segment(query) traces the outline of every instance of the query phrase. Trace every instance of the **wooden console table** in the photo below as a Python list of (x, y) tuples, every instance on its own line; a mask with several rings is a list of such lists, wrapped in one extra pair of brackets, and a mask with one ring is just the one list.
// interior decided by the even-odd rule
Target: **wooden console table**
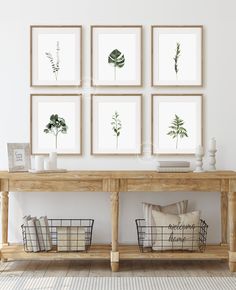
[[(236, 271), (236, 172), (231, 171), (227, 171), (203, 173), (159, 173), (152, 171), (71, 171), (63, 174), (40, 174), (0, 172), (0, 190), (2, 193), (2, 238), (3, 246), (1, 250), (1, 259), (6, 261), (9, 259), (47, 259), (51, 260), (66, 259), (104, 259), (111, 262), (112, 271), (119, 271), (119, 260), (138, 259), (154, 259), (159, 260), (164, 259), (179, 260), (228, 260), (230, 271)], [(209, 245), (204, 253), (186, 252), (179, 253), (169, 252), (161, 252), (141, 253), (137, 245), (133, 246), (119, 245), (118, 240), (119, 198), (119, 192), (162, 192), (165, 191), (191, 191), (214, 192), (221, 192), (221, 236), (222, 240), (220, 245)], [(56, 251), (33, 253), (25, 253), (22, 245), (9, 245), (8, 240), (8, 198), (9, 192), (95, 192), (110, 192), (111, 198), (112, 232), (112, 241), (111, 245), (100, 245), (92, 246), (90, 250), (86, 253), (78, 252), (54, 252)], [(229, 211), (229, 221), (230, 231), (229, 250), (227, 243), (227, 223), (228, 209)]]

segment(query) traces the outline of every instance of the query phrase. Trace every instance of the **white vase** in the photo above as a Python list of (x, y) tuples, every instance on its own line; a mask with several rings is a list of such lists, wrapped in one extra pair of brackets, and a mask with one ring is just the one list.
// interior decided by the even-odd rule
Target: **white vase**
[(44, 157), (42, 156), (35, 156), (35, 170), (40, 171), (42, 171), (44, 168)]
[(52, 170), (56, 170), (57, 168), (57, 152), (53, 151), (54, 152), (50, 152), (49, 156), (50, 164)]

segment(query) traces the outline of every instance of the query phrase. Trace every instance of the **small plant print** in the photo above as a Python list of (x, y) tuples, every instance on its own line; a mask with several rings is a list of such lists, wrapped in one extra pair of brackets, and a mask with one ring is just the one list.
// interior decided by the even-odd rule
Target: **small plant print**
[(114, 135), (116, 138), (116, 149), (118, 149), (119, 143), (118, 145), (119, 137), (121, 132), (122, 126), (120, 118), (119, 120), (119, 115), (117, 111), (115, 111), (115, 112), (112, 116), (112, 123), (111, 121), (112, 129), (113, 133), (114, 131)]
[(60, 68), (60, 57), (59, 59), (60, 44), (58, 40), (56, 43), (56, 60), (54, 60), (54, 57), (53, 57), (51, 52), (45, 52), (46, 56), (49, 60), (51, 65), (52, 71), (54, 75), (56, 81), (58, 79), (58, 75)]
[(178, 79), (178, 75), (179, 69), (178, 61), (180, 56), (181, 51), (180, 48), (180, 44), (178, 41), (176, 44), (176, 50), (175, 55), (173, 59), (174, 59), (174, 69), (176, 74), (176, 78)]
[(116, 80), (116, 68), (119, 67), (117, 68), (122, 68), (125, 64), (125, 59), (124, 54), (117, 49), (114, 50), (109, 54), (108, 59), (108, 63), (113, 65), (114, 67), (114, 80)]
[(166, 134), (172, 137), (174, 140), (176, 137), (176, 149), (178, 149), (178, 145), (179, 137), (181, 138), (188, 137), (188, 133), (186, 129), (183, 127), (184, 123), (184, 122), (179, 116), (175, 114), (175, 118), (174, 119), (169, 127), (171, 130)]
[(50, 120), (48, 124), (47, 123), (45, 130), (44, 128), (44, 133), (48, 134), (49, 133), (53, 134), (55, 137), (55, 147), (57, 150), (58, 142), (58, 137), (59, 133), (66, 134), (68, 129), (68, 127), (64, 118), (58, 116), (58, 114), (53, 114), (50, 116)]

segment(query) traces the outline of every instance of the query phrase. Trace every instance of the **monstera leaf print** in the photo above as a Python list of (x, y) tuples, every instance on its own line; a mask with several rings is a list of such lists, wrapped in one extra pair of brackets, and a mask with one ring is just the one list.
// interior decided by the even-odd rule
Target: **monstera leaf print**
[(116, 68), (122, 68), (125, 64), (125, 59), (124, 54), (117, 49), (114, 49), (110, 54), (108, 57), (108, 63), (114, 66), (114, 80), (116, 80)]

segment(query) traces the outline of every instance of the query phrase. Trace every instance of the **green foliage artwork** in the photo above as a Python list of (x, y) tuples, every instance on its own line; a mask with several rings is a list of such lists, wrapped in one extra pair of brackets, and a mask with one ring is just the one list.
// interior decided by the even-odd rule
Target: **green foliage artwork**
[(60, 68), (60, 57), (59, 59), (60, 44), (58, 40), (56, 43), (56, 55), (55, 60), (51, 52), (45, 52), (46, 56), (49, 60), (51, 65), (53, 75), (54, 75), (56, 81), (58, 79), (58, 75)]
[(175, 55), (173, 59), (174, 59), (174, 69), (176, 74), (176, 78), (178, 78), (179, 66), (178, 62), (180, 55), (181, 52), (180, 47), (180, 43), (177, 42), (176, 44), (176, 48)]
[(125, 59), (124, 54), (117, 49), (114, 50), (109, 54), (108, 59), (108, 63), (114, 66), (114, 80), (116, 80), (116, 69), (118, 68), (122, 68), (125, 64)]
[(112, 116), (112, 120), (111, 124), (112, 126), (112, 130), (114, 134), (114, 135), (116, 138), (116, 149), (118, 149), (119, 145), (118, 140), (119, 142), (119, 138), (121, 131), (122, 127), (121, 120), (119, 118), (119, 114), (116, 110), (115, 112)]
[(171, 130), (166, 134), (172, 137), (174, 139), (176, 139), (176, 149), (178, 149), (178, 144), (179, 138), (181, 138), (188, 137), (188, 133), (186, 129), (183, 127), (184, 123), (184, 122), (179, 116), (175, 114), (175, 116), (170, 126), (169, 127)]
[(58, 116), (58, 114), (53, 114), (50, 116), (50, 120), (48, 124), (47, 123), (45, 130), (44, 128), (44, 133), (49, 134), (47, 133), (51, 133), (55, 138), (55, 147), (57, 150), (58, 144), (58, 136), (60, 133), (65, 134), (67, 134), (68, 128), (68, 127), (64, 118)]

